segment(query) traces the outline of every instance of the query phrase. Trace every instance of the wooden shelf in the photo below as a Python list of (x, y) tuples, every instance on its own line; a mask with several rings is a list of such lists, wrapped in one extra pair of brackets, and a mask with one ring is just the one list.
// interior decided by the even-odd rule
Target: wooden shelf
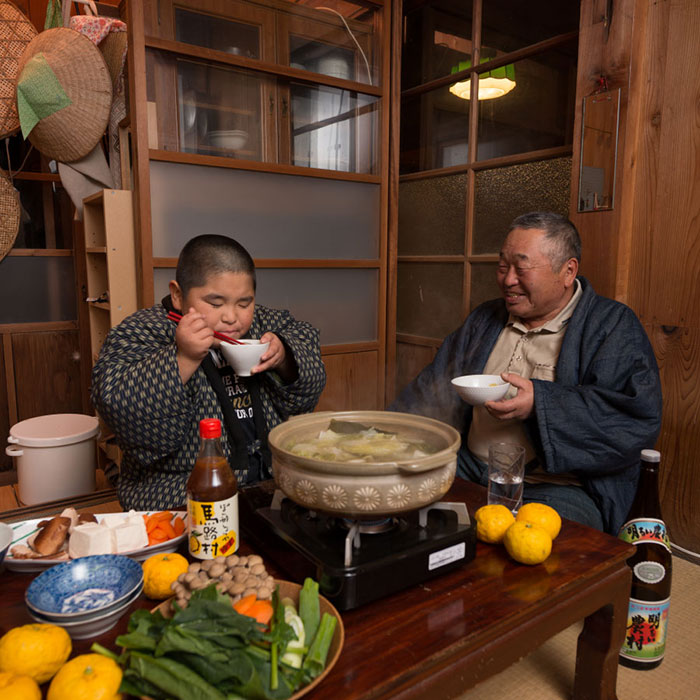
[(127, 190), (102, 190), (84, 199), (84, 231), (86, 247), (87, 298), (98, 299), (107, 293), (109, 301), (87, 301), (90, 324), (91, 354), (94, 362), (110, 328), (116, 325), (137, 309), (137, 297), (132, 200), (132, 192)]

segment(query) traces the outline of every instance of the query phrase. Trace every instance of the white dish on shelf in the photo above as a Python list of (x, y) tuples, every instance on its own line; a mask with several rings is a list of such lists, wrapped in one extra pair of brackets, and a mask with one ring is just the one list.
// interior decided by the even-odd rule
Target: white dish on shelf
[[(50, 567), (71, 560), (66, 558), (54, 559), (19, 559), (12, 556), (9, 550), (5, 556), (4, 565), (8, 570), (24, 572), (37, 572), (42, 571)], [(186, 531), (180, 535), (165, 542), (148, 546), (127, 552), (119, 552), (123, 555), (139, 561), (143, 561), (152, 555), (157, 553), (174, 552), (186, 536)], [(9, 524), (13, 529), (13, 536), (10, 549), (14, 546), (27, 543), (27, 539), (36, 532), (38, 523), (51, 518), (45, 517)], [(174, 517), (179, 516), (186, 520), (186, 511), (171, 511)], [(98, 522), (106, 515), (116, 515), (112, 514), (94, 514)], [(136, 511), (140, 515), (148, 515), (156, 511)]]
[(208, 137), (211, 144), (216, 147), (235, 151), (244, 148), (248, 141), (248, 132), (243, 130), (219, 130), (209, 132)]

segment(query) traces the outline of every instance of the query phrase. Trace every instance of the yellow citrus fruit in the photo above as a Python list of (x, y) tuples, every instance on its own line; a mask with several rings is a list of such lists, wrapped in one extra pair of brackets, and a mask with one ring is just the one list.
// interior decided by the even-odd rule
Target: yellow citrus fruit
[(10, 672), (0, 672), (0, 696), (5, 700), (41, 700), (41, 691), (36, 681), (28, 675), (20, 675)]
[(515, 560), (522, 564), (534, 565), (544, 562), (552, 551), (552, 540), (546, 530), (527, 522), (522, 521), (516, 522), (506, 531), (503, 541), (505, 547), (509, 555)]
[(475, 516), (477, 527), (476, 534), (478, 539), (487, 543), (500, 543), (509, 527), (516, 521), (511, 511), (506, 506), (498, 504), (481, 506), (476, 512)]
[(122, 680), (122, 671), (120, 667), (115, 661), (100, 654), (92, 653), (78, 656), (72, 659), (61, 668), (55, 676), (50, 684), (46, 700), (120, 700), (122, 696), (118, 691)]
[(42, 684), (52, 678), (69, 657), (72, 649), (71, 639), (65, 629), (56, 625), (35, 623), (13, 628), (0, 638), (0, 671), (30, 676), (38, 683)]
[(519, 510), (516, 517), (516, 521), (528, 522), (538, 526), (547, 531), (552, 540), (556, 539), (560, 531), (562, 522), (561, 518), (555, 509), (543, 503), (531, 502), (523, 505)]
[(147, 597), (158, 600), (167, 598), (172, 595), (171, 585), (176, 581), (179, 575), (187, 571), (189, 565), (187, 559), (178, 553), (163, 553), (152, 555), (142, 565), (144, 573), (144, 592)]

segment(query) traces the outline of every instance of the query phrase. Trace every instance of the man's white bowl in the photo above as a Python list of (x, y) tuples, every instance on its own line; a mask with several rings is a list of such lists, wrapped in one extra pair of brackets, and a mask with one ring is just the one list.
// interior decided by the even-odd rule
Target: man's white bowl
[(256, 339), (240, 339), (240, 345), (224, 342), (220, 343), (220, 349), (229, 364), (234, 370), (238, 376), (250, 376), (250, 370), (258, 364), (262, 355), (266, 352), (269, 347), (269, 342), (263, 343)]
[(511, 385), (503, 381), (499, 375), (464, 375), (452, 379), (451, 383), (461, 398), (472, 406), (476, 406), (481, 405), (488, 401), (496, 401), (502, 399), (506, 394)]

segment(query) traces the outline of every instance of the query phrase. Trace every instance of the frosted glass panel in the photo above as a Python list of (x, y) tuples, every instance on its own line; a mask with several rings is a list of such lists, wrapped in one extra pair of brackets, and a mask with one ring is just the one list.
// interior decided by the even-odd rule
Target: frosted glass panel
[(471, 265), (471, 283), (469, 299), (469, 309), (471, 313), (479, 304), (489, 300), (501, 297), (501, 292), (496, 281), (496, 263), (480, 263)]
[(462, 320), (463, 265), (448, 263), (399, 263), (397, 283), (397, 332), (432, 338), (442, 338), (457, 327)]
[(399, 255), (460, 255), (464, 253), (467, 174), (461, 174), (452, 176), (413, 181), (407, 181), (399, 183), (399, 236), (398, 251)]
[(151, 161), (151, 192), (153, 255), (157, 257), (177, 257), (184, 244), (195, 235), (210, 233), (232, 236), (247, 248), (254, 258), (374, 259), (379, 257), (378, 239), (380, 190), (379, 184), (351, 182)]
[(568, 217), (569, 208), (571, 172), (571, 157), (534, 162), (475, 172), (475, 209), (472, 254), (497, 254), (513, 219), (530, 211), (552, 211)]
[[(267, 269), (256, 270), (257, 282), (256, 302), (269, 307), (288, 309), (297, 319), (307, 321), (320, 330), (322, 344), (334, 344), (377, 341), (378, 271), (371, 269)], [(168, 283), (174, 276), (174, 269), (155, 269), (154, 274), (155, 299), (158, 301), (168, 294)]]
[(0, 305), (0, 323), (26, 323), (77, 320), (73, 257), (8, 257), (4, 258), (0, 264), (0, 298), (6, 302)]

